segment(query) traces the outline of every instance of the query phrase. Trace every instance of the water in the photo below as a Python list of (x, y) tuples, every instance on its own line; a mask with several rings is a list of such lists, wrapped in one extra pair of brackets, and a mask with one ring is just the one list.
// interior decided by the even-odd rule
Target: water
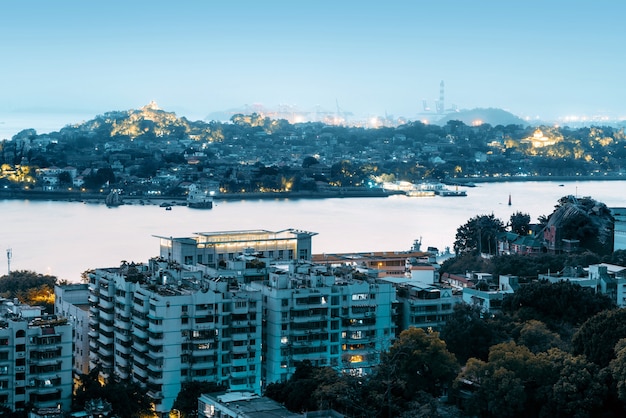
[[(159, 242), (153, 235), (183, 237), (202, 232), (254, 229), (279, 230), (293, 228), (319, 233), (313, 239), (313, 252), (318, 253), (408, 250), (415, 239), (422, 239), (423, 247), (433, 246), (442, 250), (453, 245), (456, 229), (473, 216), (492, 213), (506, 223), (512, 213), (519, 211), (530, 214), (533, 223), (538, 216), (551, 214), (557, 201), (563, 195), (590, 196), (612, 207), (626, 207), (626, 181), (571, 182), (536, 182), (479, 184), (476, 188), (467, 188), (468, 197), (436, 197), (424, 198), (397, 196), (388, 198), (296, 199), (217, 201), (212, 210), (198, 210), (175, 206), (169, 212), (155, 205), (126, 205), (109, 209), (105, 205), (74, 202), (0, 200), (2, 219), (0, 231), (0, 251), (12, 248), (11, 270), (32, 270), (42, 274), (50, 274), (72, 282), (80, 281), (80, 273), (88, 269), (117, 266), (122, 260), (144, 262), (158, 254)], [(9, 268), (0, 266), (0, 276)], [(513, 205), (507, 205), (510, 193)]]

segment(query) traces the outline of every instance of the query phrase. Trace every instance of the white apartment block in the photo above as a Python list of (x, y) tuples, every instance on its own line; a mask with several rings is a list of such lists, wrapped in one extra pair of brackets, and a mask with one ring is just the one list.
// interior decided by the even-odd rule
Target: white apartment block
[(72, 391), (72, 327), (65, 318), (45, 315), (42, 307), (24, 305), (15, 300), (0, 299), (0, 404), (8, 407), (15, 411), (24, 410), (27, 405), (35, 409), (54, 408), (69, 411)]
[(311, 239), (316, 233), (291, 229), (274, 232), (265, 230), (228, 231), (204, 233), (195, 233), (194, 237), (176, 238), (159, 236), (160, 242), (160, 257), (168, 261), (173, 261), (185, 265), (203, 265), (209, 267), (219, 267), (220, 263), (235, 259), (239, 254), (255, 254), (268, 259), (280, 261), (297, 260), (311, 260)]
[(337, 277), (329, 267), (300, 262), (291, 264), (288, 270), (276, 269), (270, 272), (268, 281), (251, 283), (253, 288), (261, 290), (263, 297), (263, 317), (265, 321), (263, 332), (263, 384), (286, 381), (294, 372), (298, 363), (308, 359), (315, 366), (328, 366), (350, 373), (365, 373), (378, 363), (380, 353), (389, 348), (394, 337), (395, 326), (392, 321), (391, 310), (395, 294), (392, 286), (375, 280), (359, 280), (352, 278), (350, 273)]
[(66, 318), (72, 326), (73, 352), (73, 369), (75, 376), (89, 373), (89, 342), (88, 338), (89, 326), (89, 289), (86, 283), (80, 284), (72, 284), (59, 286), (55, 286), (55, 304), (54, 311), (56, 315)]
[(90, 339), (91, 367), (100, 367), (101, 378), (108, 379), (115, 374), (121, 378), (129, 378), (141, 385), (155, 406), (155, 411), (161, 415), (170, 411), (184, 381), (209, 381), (225, 385), (234, 390), (260, 392), (261, 344), (261, 293), (228, 278), (207, 278), (198, 269), (184, 268), (177, 264), (154, 258), (148, 264), (134, 265), (123, 264), (120, 268), (98, 269), (91, 274), (89, 286), (91, 293)]

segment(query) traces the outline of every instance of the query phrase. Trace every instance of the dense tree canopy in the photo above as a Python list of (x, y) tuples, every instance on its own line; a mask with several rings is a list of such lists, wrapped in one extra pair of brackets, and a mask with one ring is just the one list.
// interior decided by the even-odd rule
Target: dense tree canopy
[(513, 314), (522, 321), (532, 319), (538, 320), (550, 325), (556, 326), (561, 323), (568, 323), (574, 325), (579, 325), (599, 312), (614, 307), (613, 302), (606, 296), (595, 292), (589, 288), (584, 288), (568, 281), (561, 281), (554, 283), (546, 281), (537, 281), (521, 286), (515, 293), (506, 295), (503, 300), (502, 311)]
[(618, 341), (626, 337), (626, 309), (616, 309), (612, 310), (605, 310), (588, 319), (573, 336), (572, 343), (575, 353), (579, 354), (583, 354), (591, 361), (603, 367), (608, 366), (611, 360), (615, 358), (615, 353), (614, 349)]
[(495, 254), (497, 251), (497, 242), (496, 238), (498, 233), (504, 231), (504, 223), (492, 214), (490, 215), (479, 215), (472, 218), (465, 224), (460, 226), (457, 230), (454, 245), (454, 251), (456, 254), (471, 253), (479, 253)]
[(18, 270), (12, 271), (8, 274), (0, 277), (0, 295), (6, 298), (16, 298), (25, 304), (43, 306), (48, 313), (53, 313), (54, 297), (54, 287), (57, 282), (56, 276), (43, 275), (32, 271), (24, 270)]

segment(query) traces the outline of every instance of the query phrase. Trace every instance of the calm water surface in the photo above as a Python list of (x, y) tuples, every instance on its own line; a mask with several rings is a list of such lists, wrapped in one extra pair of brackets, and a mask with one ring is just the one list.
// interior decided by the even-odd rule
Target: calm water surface
[[(452, 246), (457, 228), (475, 215), (492, 214), (506, 222), (512, 213), (519, 211), (530, 214), (533, 222), (538, 216), (550, 214), (559, 198), (566, 195), (590, 196), (612, 207), (626, 207), (626, 181), (585, 182), (537, 182), (480, 184), (476, 187), (466, 189), (468, 197), (440, 197), (422, 198), (399, 196), (376, 198), (218, 201), (212, 210), (197, 210), (175, 206), (170, 212), (153, 205), (126, 205), (116, 208), (108, 208), (104, 205), (67, 202), (0, 200), (1, 221), (0, 242), (0, 275), (6, 274), (8, 266), (5, 249), (12, 248), (11, 270), (26, 269), (72, 281), (79, 281), (81, 272), (94, 268), (118, 266), (121, 260), (143, 262), (158, 254), (158, 240), (154, 235), (181, 237), (200, 232), (258, 229), (276, 230), (295, 228), (319, 233), (313, 239), (313, 253), (409, 250), (415, 239), (422, 238), (423, 247), (433, 246), (442, 250)], [(510, 193), (513, 205), (507, 205)]]

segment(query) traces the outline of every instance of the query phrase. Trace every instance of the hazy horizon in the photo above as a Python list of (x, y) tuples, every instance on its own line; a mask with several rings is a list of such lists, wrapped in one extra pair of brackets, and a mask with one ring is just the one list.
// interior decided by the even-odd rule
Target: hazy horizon
[(260, 103), (271, 109), (281, 107), (307, 111), (335, 112), (338, 107), (355, 115), (419, 119), (425, 104), (434, 110), (440, 95), (440, 81), (445, 81), (445, 108), (500, 108), (526, 119), (555, 120), (569, 115), (626, 119), (626, 86), (621, 79), (623, 31), (620, 24), (626, 4), (582, 1), (516, 2), (444, 0), (439, 2), (400, 1), (288, 2), (185, 2), (146, 1), (93, 3), (76, 0), (14, 2), (0, 16), (0, 53), (3, 58), (3, 75), (0, 79), (0, 115), (32, 112), (96, 115), (109, 111), (139, 108), (154, 100), (164, 109), (193, 120), (203, 119), (211, 113)]

